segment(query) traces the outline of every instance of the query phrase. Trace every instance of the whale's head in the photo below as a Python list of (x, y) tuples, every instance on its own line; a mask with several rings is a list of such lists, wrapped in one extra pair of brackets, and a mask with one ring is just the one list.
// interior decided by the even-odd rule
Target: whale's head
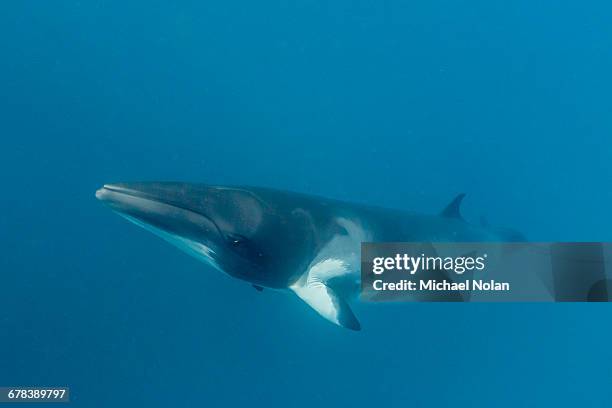
[(190, 254), (237, 278), (268, 287), (286, 287), (306, 266), (307, 258), (302, 255), (311, 251), (315, 240), (312, 220), (278, 197), (271, 199), (270, 194), (282, 194), (270, 191), (257, 191), (248, 188), (211, 186), (200, 184), (163, 182), (147, 182), (143, 183), (129, 183), (107, 184), (96, 192), (96, 197), (116, 212), (134, 223), (156, 234)]

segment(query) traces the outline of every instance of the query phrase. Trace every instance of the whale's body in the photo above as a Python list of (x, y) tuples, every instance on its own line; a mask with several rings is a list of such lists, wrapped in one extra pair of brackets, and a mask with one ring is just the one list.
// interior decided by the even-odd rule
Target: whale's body
[(124, 217), (163, 238), (177, 247), (233, 277), (249, 282), (259, 290), (270, 288), (291, 291), (331, 322), (350, 329), (359, 330), (360, 326), (348, 303), (359, 287), (360, 248), (361, 242), (378, 241), (400, 242), (405, 241), (452, 242), (516, 241), (521, 239), (521, 235), (513, 231), (469, 224), (460, 217), (459, 208), (463, 195), (459, 195), (439, 215), (426, 215), (345, 202), (290, 192), (254, 187), (225, 187), (186, 183), (152, 182), (105, 185), (95, 195)]

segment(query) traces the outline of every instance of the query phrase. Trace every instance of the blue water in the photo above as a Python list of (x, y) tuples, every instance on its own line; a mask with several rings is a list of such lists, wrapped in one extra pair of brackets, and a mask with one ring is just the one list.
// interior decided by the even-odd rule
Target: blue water
[(393, 304), (356, 306), (364, 331), (356, 333), (330, 325), (292, 296), (266, 291), (259, 293), (243, 282), (231, 280), (112, 214), (94, 199), (94, 191), (107, 181), (174, 180), (260, 185), (430, 213), (438, 212), (457, 192), (467, 192), (464, 213), (472, 221), (484, 214), (491, 224), (517, 228), (533, 240), (612, 240), (612, 78), (612, 30), (609, 1), (312, 1), (27, 1), (2, 1), (0, 11), (0, 385), (69, 385), (74, 407), (263, 406), (319, 407), (323, 406), (472, 407), (610, 407), (612, 399), (612, 306), (606, 305)]

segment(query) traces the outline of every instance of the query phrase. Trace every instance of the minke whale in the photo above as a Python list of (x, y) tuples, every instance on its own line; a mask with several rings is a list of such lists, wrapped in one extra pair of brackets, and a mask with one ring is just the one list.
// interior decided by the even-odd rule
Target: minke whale
[(121, 216), (155, 234), (184, 251), (232, 277), (248, 282), (259, 291), (267, 288), (292, 292), (328, 321), (351, 330), (360, 330), (360, 324), (350, 307), (350, 302), (359, 291), (361, 242), (384, 242), (420, 241), (437, 242), (496, 242), (523, 241), (521, 234), (512, 230), (468, 223), (461, 217), (460, 206), (464, 195), (460, 194), (438, 214), (427, 215), (346, 202), (309, 195), (258, 187), (235, 187), (175, 182), (136, 182), (105, 185), (96, 192), (96, 197)]

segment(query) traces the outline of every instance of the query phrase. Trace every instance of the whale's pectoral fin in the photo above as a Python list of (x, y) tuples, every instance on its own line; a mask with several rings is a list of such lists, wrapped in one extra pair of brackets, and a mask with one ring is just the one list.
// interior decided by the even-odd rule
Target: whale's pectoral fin
[(297, 283), (290, 288), (297, 294), (297, 296), (310, 306), (322, 316), (333, 323), (346, 328), (357, 331), (361, 329), (360, 324), (351, 309), (348, 303), (341, 298), (329, 287), (324, 283), (318, 280), (307, 279), (303, 284)]

